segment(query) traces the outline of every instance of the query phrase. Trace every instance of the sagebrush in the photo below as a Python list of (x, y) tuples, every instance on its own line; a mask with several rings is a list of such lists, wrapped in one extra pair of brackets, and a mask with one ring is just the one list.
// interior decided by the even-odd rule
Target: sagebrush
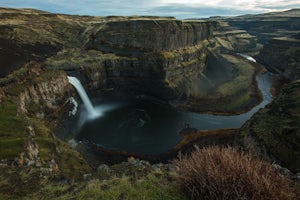
[(296, 199), (295, 190), (293, 186), (293, 182), (278, 172), (271, 164), (253, 157), (250, 155), (239, 151), (231, 147), (223, 148), (217, 146), (215, 147), (209, 147), (201, 149), (197, 148), (191, 155), (185, 156), (179, 156), (179, 159), (174, 161), (174, 164), (179, 168), (178, 178), (178, 182), (182, 189), (193, 199), (273, 199)]

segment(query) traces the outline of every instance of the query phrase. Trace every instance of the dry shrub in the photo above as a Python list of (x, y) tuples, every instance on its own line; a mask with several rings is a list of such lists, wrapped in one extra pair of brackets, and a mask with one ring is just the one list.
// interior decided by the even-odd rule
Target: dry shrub
[(250, 155), (239, 151), (231, 147), (223, 148), (216, 146), (200, 149), (197, 146), (195, 151), (188, 156), (180, 156), (179, 159), (174, 161), (179, 170), (178, 182), (182, 189), (190, 195), (191, 199), (263, 199), (296, 199), (295, 190), (293, 187), (293, 182), (288, 179), (279, 173), (271, 164), (253, 157)]

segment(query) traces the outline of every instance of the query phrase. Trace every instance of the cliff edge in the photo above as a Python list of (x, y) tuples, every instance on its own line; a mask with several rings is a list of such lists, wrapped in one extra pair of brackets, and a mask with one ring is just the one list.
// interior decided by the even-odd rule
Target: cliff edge
[(278, 163), (291, 170), (298, 173), (300, 170), (300, 126), (299, 122), (300, 118), (299, 114), (300, 112), (300, 81), (298, 80), (283, 87), (281, 92), (273, 102), (257, 112), (254, 116), (243, 125), (237, 138), (237, 142), (248, 150), (255, 154), (261, 155), (266, 158), (277, 161)]

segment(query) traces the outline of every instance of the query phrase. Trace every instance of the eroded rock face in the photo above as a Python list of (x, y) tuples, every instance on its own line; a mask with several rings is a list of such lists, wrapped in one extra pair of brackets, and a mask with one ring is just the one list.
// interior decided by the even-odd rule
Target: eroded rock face
[(66, 74), (62, 73), (56, 73), (57, 77), (50, 77), (46, 80), (35, 84), (29, 85), (23, 92), (19, 94), (19, 110), (25, 114), (27, 114), (28, 110), (36, 112), (34, 113), (41, 118), (44, 118), (50, 110), (54, 110), (66, 102), (68, 98), (67, 92), (71, 90), (71, 87), (66, 76)]
[(293, 9), (282, 12), (276, 12), (268, 13), (253, 15), (244, 15), (236, 17), (230, 18), (231, 17), (222, 19), (226, 21), (232, 26), (245, 30), (252, 35), (257, 36), (258, 42), (264, 44), (276, 37), (281, 37), (294, 34), (300, 30), (300, 9)]
[(273, 160), (295, 172), (299, 172), (300, 168), (300, 127), (299, 123), (300, 117), (299, 118), (300, 108), (300, 81), (298, 80), (285, 86), (277, 98), (270, 104), (263, 109), (260, 110), (249, 120), (246, 123), (241, 129), (237, 138), (237, 142), (251, 152), (268, 158), (269, 159)]
[(263, 48), (260, 52), (258, 56), (258, 61), (266, 65), (269, 70), (274, 72), (279, 73), (285, 78), (291, 81), (296, 80), (300, 78), (300, 57), (299, 59), (300, 51), (300, 43), (299, 34), (289, 37), (275, 38), (270, 41), (266, 44), (265, 44)]
[(206, 39), (212, 37), (213, 26), (213, 22), (206, 21), (200, 22), (159, 19), (139, 20), (132, 19), (132, 20), (109, 22), (101, 26), (95, 27), (91, 31), (90, 39), (86, 46), (88, 48), (97, 49), (104, 52), (109, 52), (113, 50), (118, 54), (123, 54), (125, 55), (138, 53), (137, 51), (150, 51), (152, 52), (169, 51), (176, 49), (191, 47)]
[[(0, 48), (7, 49), (5, 41), (9, 40), (13, 48), (25, 47), (19, 55), (36, 55), (42, 60), (46, 59), (44, 67), (50, 69), (59, 69), (76, 71), (86, 88), (96, 91), (102, 90), (131, 95), (143, 95), (152, 96), (165, 100), (177, 100), (182, 97), (186, 98), (193, 97), (198, 98), (201, 92), (195, 85), (201, 84), (208, 60), (207, 56), (209, 51), (216, 53), (223, 51), (229, 52), (236, 51), (242, 51), (253, 46), (256, 37), (251, 36), (244, 31), (238, 30), (231, 30), (228, 24), (223, 25), (215, 21), (193, 20), (177, 20), (173, 18), (155, 17), (92, 17), (61, 15), (46, 13), (40, 11), (30, 10), (0, 9), (0, 17), (3, 21), (2, 32), (0, 32)], [(40, 45), (47, 47), (51, 52), (40, 55), (35, 53), (35, 48), (30, 47)], [(29, 88), (30, 95), (36, 96), (39, 85)], [(5, 57), (5, 52), (19, 60), (12, 50), (0, 53)], [(28, 56), (28, 59), (35, 59)]]
[(1, 162), (11, 162), (16, 165), (23, 166), (34, 167), (41, 171), (42, 174), (62, 176), (68, 178), (81, 178), (89, 169), (88, 165), (78, 152), (63, 142), (54, 135), (53, 132), (57, 125), (57, 121), (63, 116), (67, 116), (70, 96), (74, 92), (72, 87), (69, 83), (65, 71), (43, 71), (37, 63), (32, 63), (15, 73), (15, 76), (7, 77), (8, 81), (4, 81), (4, 86), (0, 87), (1, 93), (1, 107), (6, 108), (0, 110), (1, 123), (6, 123), (6, 126), (0, 125), (0, 133), (1, 145), (5, 144), (5, 147), (1, 146), (0, 151)]
[[(89, 73), (89, 68), (86, 68), (88, 78), (92, 81), (91, 86), (94, 88), (113, 88), (116, 92), (120, 91), (133, 94), (140, 94), (154, 96), (163, 99), (171, 99), (175, 97), (180, 93), (185, 93), (186, 82), (197, 78), (204, 69), (207, 54), (206, 47), (208, 44), (208, 39), (212, 37), (213, 30), (216, 25), (215, 22), (201, 21), (182, 21), (171, 19), (161, 19), (157, 18), (149, 19), (133, 19), (108, 22), (108, 23), (95, 25), (85, 33), (90, 40), (85, 45), (87, 49), (91, 49), (107, 53), (112, 53), (118, 56), (118, 58), (111, 58), (103, 60), (98, 72)], [(104, 78), (104, 83), (99, 81), (98, 77)]]

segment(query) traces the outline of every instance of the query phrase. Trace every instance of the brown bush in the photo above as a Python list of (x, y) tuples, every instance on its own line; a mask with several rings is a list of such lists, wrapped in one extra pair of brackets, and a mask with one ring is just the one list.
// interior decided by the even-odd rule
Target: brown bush
[(279, 173), (271, 164), (253, 157), (230, 147), (225, 148), (217, 147), (212, 147), (200, 149), (196, 147), (196, 150), (188, 156), (179, 156), (179, 159), (174, 161), (174, 163), (179, 169), (179, 173), (178, 182), (182, 189), (190, 195), (191, 199), (231, 199), (282, 199), (286, 200), (291, 199), (296, 199), (295, 191), (293, 188), (293, 183), (288, 179)]

